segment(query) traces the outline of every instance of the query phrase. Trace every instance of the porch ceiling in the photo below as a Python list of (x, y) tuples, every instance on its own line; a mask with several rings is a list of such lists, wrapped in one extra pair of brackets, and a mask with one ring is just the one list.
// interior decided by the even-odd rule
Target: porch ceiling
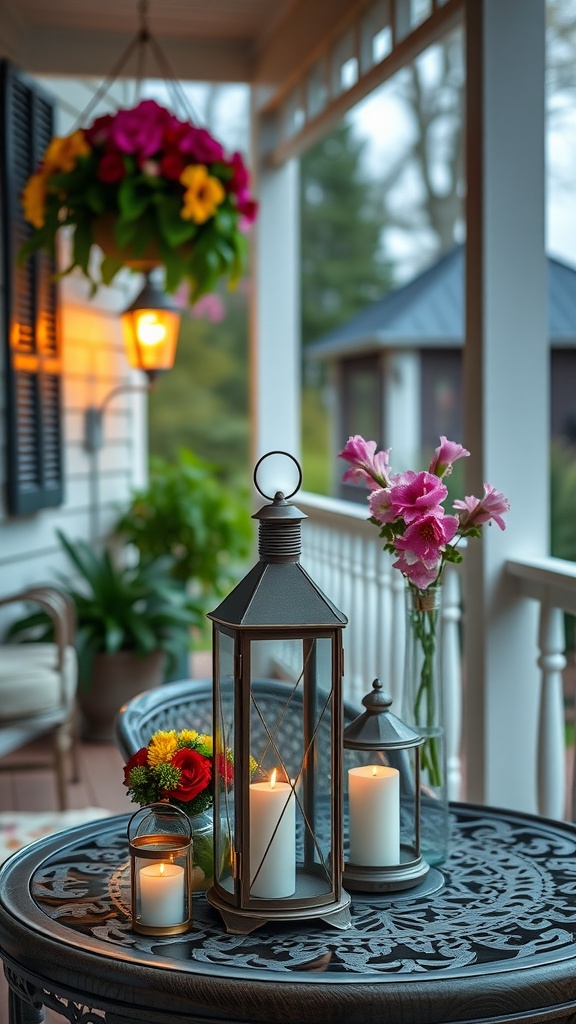
[[(21, 65), (33, 72), (39, 73), (105, 75), (138, 26), (137, 0), (30, 0), (0, 0), (0, 45), (5, 40), (5, 51)], [(250, 81), (260, 51), (300, 0), (149, 0), (148, 23), (152, 32), (161, 43), (178, 77), (189, 79), (218, 79)]]

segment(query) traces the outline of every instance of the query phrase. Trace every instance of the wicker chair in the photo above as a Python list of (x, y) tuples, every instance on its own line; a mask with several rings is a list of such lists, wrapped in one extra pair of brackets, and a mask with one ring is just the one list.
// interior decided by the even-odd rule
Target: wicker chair
[[(116, 723), (116, 737), (121, 752), (126, 760), (146, 744), (156, 730), (193, 729), (201, 733), (212, 733), (212, 680), (200, 679), (170, 683), (140, 694), (128, 702), (120, 709)], [(274, 725), (274, 743), (280, 752), (287, 771), (291, 774), (297, 774), (302, 756), (302, 740), (301, 719), (299, 715), (284, 714), (287, 696), (290, 692), (290, 684), (284, 681), (263, 680), (253, 683), (252, 690), (263, 718), (269, 726)], [(251, 737), (251, 752), (264, 768), (269, 759), (273, 767), (277, 760), (267, 732), (258, 716), (254, 716)], [(330, 742), (328, 728), (321, 724), (316, 747), (318, 757), (326, 773), (330, 772)], [(352, 720), (358, 712), (346, 705), (344, 711), (345, 722)], [(302, 695), (297, 691), (291, 699), (292, 707), (302, 707)]]
[[(78, 773), (76, 713), (77, 663), (74, 645), (74, 607), (68, 595), (53, 586), (33, 587), (0, 599), (0, 606), (29, 602), (43, 609), (54, 623), (55, 643), (0, 643), (0, 758), (4, 758), (36, 738), (48, 733), (53, 736), (53, 759), (48, 763), (18, 761), (18, 770), (33, 769), (48, 765), (55, 770), (59, 810), (67, 809), (67, 753), (72, 752), (75, 779)], [(0, 770), (11, 770), (15, 766), (9, 762), (0, 764)]]

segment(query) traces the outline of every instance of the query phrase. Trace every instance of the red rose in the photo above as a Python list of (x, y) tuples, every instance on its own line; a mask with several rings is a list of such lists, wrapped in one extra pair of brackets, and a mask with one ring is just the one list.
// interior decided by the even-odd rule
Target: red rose
[(124, 767), (124, 785), (129, 786), (129, 775), (133, 768), (147, 765), (147, 747), (143, 747), (134, 754), (129, 760)]
[(118, 153), (114, 152), (108, 152), (103, 155), (97, 169), (96, 175), (99, 180), (106, 184), (113, 184), (123, 179), (125, 175), (125, 168), (122, 156)]
[(170, 180), (178, 181), (186, 165), (183, 157), (178, 152), (172, 152), (166, 154), (162, 159), (160, 164), (161, 174), (166, 178)]
[(191, 801), (206, 788), (211, 779), (212, 771), (210, 758), (204, 756), (197, 751), (187, 748), (183, 748), (175, 753), (170, 763), (181, 771), (181, 776), (178, 786), (173, 789), (163, 791), (163, 797), (174, 798), (186, 802)]
[(221, 754), (216, 754), (216, 762), (218, 773), (228, 787), (233, 781), (234, 775), (234, 766), (227, 757)]

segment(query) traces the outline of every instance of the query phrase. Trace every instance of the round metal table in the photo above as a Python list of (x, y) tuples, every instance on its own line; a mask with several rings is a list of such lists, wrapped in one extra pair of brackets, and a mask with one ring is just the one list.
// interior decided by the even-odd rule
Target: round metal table
[(0, 951), (10, 987), (10, 1024), (36, 1024), (43, 1019), (42, 1003), (57, 1010), (72, 1024), (216, 1024), (344, 1024), (416, 1024), (557, 1021), (576, 1022), (576, 828), (571, 825), (484, 807), (453, 805), (451, 855), (442, 869), (446, 882), (437, 892), (398, 894), (393, 898), (354, 894), (351, 929), (341, 932), (318, 920), (294, 927), (273, 925), (244, 936), (226, 934), (221, 919), (200, 893), (194, 897), (194, 930), (184, 936), (159, 939), (137, 935), (129, 929), (126, 815), (86, 824), (37, 842), (12, 857), (0, 871)]

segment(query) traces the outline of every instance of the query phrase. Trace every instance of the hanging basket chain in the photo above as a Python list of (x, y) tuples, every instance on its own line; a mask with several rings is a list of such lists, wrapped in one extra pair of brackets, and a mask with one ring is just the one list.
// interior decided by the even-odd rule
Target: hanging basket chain
[(176, 110), (180, 109), (193, 124), (200, 125), (201, 121), (191, 104), (181, 84), (176, 78), (166, 55), (157, 40), (150, 32), (148, 25), (148, 0), (139, 0), (138, 6), (139, 26), (138, 31), (125, 48), (112, 68), (79, 116), (73, 126), (72, 131), (79, 129), (85, 124), (99, 103), (108, 93), (111, 87), (125, 69), (135, 51), (137, 56), (136, 79), (136, 102), (140, 101), (146, 61), (146, 47), (148, 46), (152, 52), (164, 83), (173, 100)]

